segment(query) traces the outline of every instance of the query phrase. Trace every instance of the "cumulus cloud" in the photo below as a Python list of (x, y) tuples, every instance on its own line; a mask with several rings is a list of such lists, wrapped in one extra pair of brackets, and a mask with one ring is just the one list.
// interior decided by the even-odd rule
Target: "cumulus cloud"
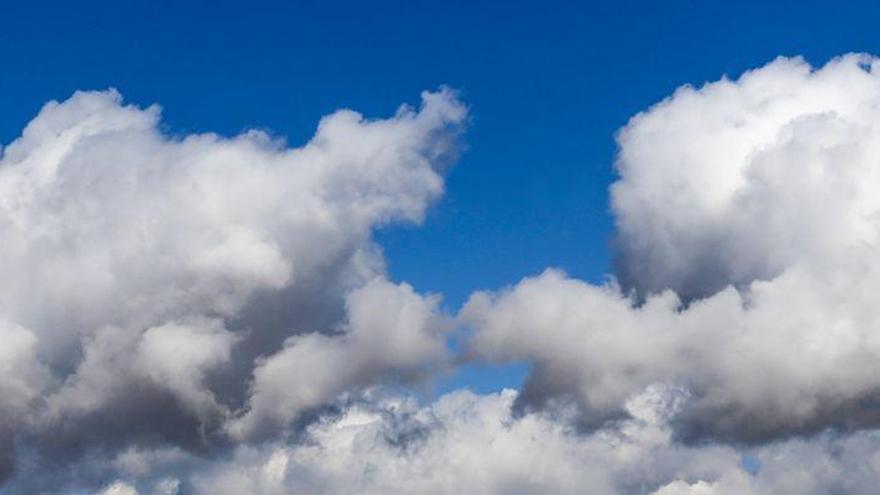
[(385, 280), (377, 279), (352, 292), (347, 299), (348, 320), (342, 336), (308, 334), (289, 338), (282, 350), (260, 361), (254, 371), (253, 390), (247, 412), (230, 425), (231, 433), (237, 438), (259, 435), (261, 430), (286, 424), (304, 410), (325, 404), (352, 386), (365, 386), (392, 372), (399, 378), (414, 377), (434, 366), (440, 365), (445, 355), (444, 322), (437, 312), (438, 297), (426, 298), (416, 294), (409, 285), (393, 285)]
[[(63, 103), (49, 103), (0, 157), (0, 400), (0, 479), (5, 493), (90, 493), (131, 495), (333, 493), (594, 493), (600, 495), (735, 495), (873, 493), (880, 475), (880, 355), (877, 250), (880, 165), (880, 60), (850, 54), (815, 69), (801, 59), (780, 59), (736, 78), (683, 89), (632, 119), (619, 133), (618, 180), (610, 189), (617, 226), (614, 277), (604, 285), (589, 284), (553, 268), (502, 290), (475, 292), (455, 320), (440, 310), (440, 297), (389, 279), (372, 231), (391, 222), (418, 222), (443, 191), (443, 172), (455, 160), (468, 111), (449, 90), (423, 94), (420, 108), (402, 107), (389, 119), (371, 120), (349, 110), (323, 118), (310, 142), (295, 148), (264, 133), (172, 135), (162, 132), (159, 109), (124, 105), (116, 92), (78, 93)], [(522, 390), (480, 395), (459, 389), (432, 401), (419, 396), (427, 377), (461, 359), (529, 363), (532, 370)], [(469, 327), (466, 355), (456, 356), (446, 345), (446, 333), (457, 324)]]
[(616, 166), (621, 178), (611, 187), (612, 205), (618, 228), (618, 275), (624, 286), (646, 293), (672, 289), (686, 299), (710, 295), (728, 285), (747, 286), (751, 281), (772, 279), (794, 265), (832, 266), (853, 255), (852, 249), (872, 246), (877, 242), (879, 197), (875, 190), (880, 169), (876, 164), (880, 143), (877, 103), (880, 99), (878, 60), (865, 55), (846, 55), (816, 70), (803, 60), (782, 58), (733, 80), (727, 78), (696, 88), (687, 85), (665, 100), (634, 117), (618, 134), (620, 150)]
[[(876, 393), (880, 350), (873, 326), (880, 316), (873, 301), (873, 291), (865, 287), (854, 289), (849, 281), (834, 283), (791, 271), (773, 281), (753, 285), (748, 295), (729, 289), (684, 308), (673, 292), (656, 295), (640, 305), (613, 286), (593, 286), (551, 270), (498, 295), (478, 294), (472, 298), (463, 314), (480, 329), (472, 342), (479, 355), (497, 361), (528, 361), (534, 363), (534, 373), (524, 387), (523, 406), (541, 406), (572, 399), (582, 407), (587, 424), (599, 424), (620, 415), (628, 398), (653, 384), (675, 385), (686, 391), (686, 406), (677, 419), (683, 435), (745, 441), (761, 441), (790, 434), (817, 431), (829, 426), (852, 428), (875, 426), (880, 418), (872, 403)], [(880, 282), (876, 274), (860, 272), (871, 281)]]
[[(412, 379), (430, 364), (443, 359), (443, 327), (436, 312), (437, 299), (384, 280), (384, 259), (370, 236), (374, 228), (393, 222), (419, 222), (432, 201), (443, 192), (443, 172), (456, 159), (467, 111), (450, 90), (423, 94), (420, 108), (402, 106), (391, 118), (374, 120), (344, 109), (322, 119), (312, 140), (296, 149), (262, 132), (252, 131), (228, 138), (213, 134), (169, 135), (161, 131), (160, 108), (125, 105), (117, 91), (78, 92), (65, 102), (49, 102), (16, 140), (1, 150), (0, 167), (0, 317), (0, 438), (4, 477), (12, 473), (15, 458), (27, 459), (18, 469), (40, 469), (44, 462), (60, 473), (77, 458), (140, 446), (175, 446), (202, 453), (230, 442), (227, 425), (247, 424), (246, 429), (283, 429), (303, 411), (377, 379)], [(54, 492), (54, 481), (19, 473)], [(122, 484), (107, 493), (127, 492)]]
[[(697, 88), (686, 87), (635, 118), (620, 132), (619, 179), (612, 187), (613, 209), (618, 222), (619, 282), (596, 287), (552, 270), (498, 293), (475, 293), (461, 315), (478, 330), (472, 344), (477, 355), (496, 361), (520, 360), (535, 363), (519, 405), (524, 408), (574, 401), (581, 408), (586, 425), (594, 427), (622, 415), (628, 398), (657, 383), (686, 390), (688, 399), (674, 421), (682, 438), (759, 442), (832, 428), (844, 430), (875, 427), (880, 424), (877, 322), (880, 318), (874, 296), (879, 290), (877, 234), (880, 139), (880, 61), (866, 56), (852, 55), (833, 60), (816, 71), (801, 59), (779, 59), (734, 81), (726, 79)], [(710, 489), (698, 484), (687, 489), (698, 492)]]
[(584, 436), (558, 417), (541, 413), (513, 414), (517, 392), (510, 390), (481, 396), (467, 391), (452, 392), (425, 406), (408, 396), (367, 394), (310, 424), (296, 444), (275, 441), (236, 447), (227, 457), (211, 462), (142, 452), (138, 456), (149, 465), (148, 476), (131, 472), (111, 485), (150, 495), (167, 486), (196, 495), (266, 495), (294, 493), (338, 493), (383, 494), (389, 493), (564, 494), (592, 493), (598, 495), (737, 495), (873, 493), (880, 470), (877, 433), (855, 433), (843, 436), (826, 435), (812, 441), (792, 440), (754, 449), (750, 454), (762, 464), (756, 473), (744, 468), (740, 451), (730, 446), (710, 444), (688, 446), (676, 442), (668, 419), (674, 415), (678, 392), (667, 387), (651, 387), (628, 401), (630, 416)]

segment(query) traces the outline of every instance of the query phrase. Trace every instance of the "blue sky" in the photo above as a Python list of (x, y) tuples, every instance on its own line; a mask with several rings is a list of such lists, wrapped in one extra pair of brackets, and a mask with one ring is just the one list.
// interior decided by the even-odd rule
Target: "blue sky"
[[(265, 128), (297, 145), (310, 137), (318, 117), (345, 106), (375, 117), (389, 115), (400, 102), (417, 102), (420, 91), (446, 85), (456, 88), (471, 109), (472, 121), (466, 136), (469, 149), (448, 178), (446, 194), (421, 227), (393, 227), (379, 232), (394, 279), (408, 281), (420, 290), (441, 293), (454, 311), (474, 289), (503, 287), (553, 265), (587, 281), (600, 282), (609, 270), (609, 239), (612, 228), (605, 191), (613, 178), (614, 133), (631, 117), (685, 83), (698, 83), (758, 66), (780, 55), (802, 55), (817, 64), (846, 51), (880, 52), (874, 16), (822, 2), (554, 2), (281, 2), (187, 2), (148, 2), (5, 2), (0, 9), (0, 69), (0, 142), (9, 143), (46, 100), (67, 98), (75, 89), (118, 88), (128, 101), (141, 105), (160, 102), (170, 134), (209, 130), (231, 135), (251, 127)], [(469, 369), (449, 383), (490, 389), (517, 382), (521, 368), (494, 372)]]

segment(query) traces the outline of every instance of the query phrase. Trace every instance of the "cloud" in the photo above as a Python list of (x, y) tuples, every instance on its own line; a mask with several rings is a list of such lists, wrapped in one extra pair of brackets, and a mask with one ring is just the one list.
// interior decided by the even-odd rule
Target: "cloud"
[(596, 287), (552, 270), (499, 294), (476, 294), (467, 305), (463, 315), (479, 330), (471, 343), (479, 355), (496, 362), (523, 361), (534, 363), (534, 372), (525, 385), (522, 406), (541, 407), (572, 399), (581, 406), (586, 423), (593, 426), (620, 416), (629, 397), (654, 384), (673, 385), (687, 391), (686, 404), (677, 420), (681, 435), (693, 439), (708, 437), (725, 440), (757, 442), (794, 434), (819, 431), (829, 426), (846, 429), (876, 426), (879, 419), (872, 401), (877, 389), (879, 342), (873, 334), (873, 322), (880, 318), (871, 291), (880, 280), (876, 271), (862, 271), (859, 288), (844, 280), (835, 283), (792, 270), (772, 281), (753, 285), (746, 295), (731, 288), (684, 308), (672, 291), (650, 298), (641, 305), (614, 286)]
[(20, 326), (0, 319), (0, 385), (0, 482), (11, 474), (15, 461), (15, 430), (20, 427), (29, 410), (29, 405), (39, 397), (38, 391), (45, 387), (49, 379), (48, 370), (37, 361), (36, 354), (37, 337), (32, 332)]
[(352, 386), (366, 386), (393, 372), (400, 380), (408, 375), (415, 376), (431, 367), (441, 365), (446, 354), (443, 319), (437, 313), (438, 298), (425, 298), (416, 294), (409, 285), (395, 285), (385, 280), (377, 279), (350, 293), (346, 303), (348, 319), (342, 335), (330, 336), (315, 333), (288, 338), (282, 350), (261, 360), (255, 368), (252, 392), (246, 413), (229, 425), (235, 438), (247, 437), (274, 430), (288, 423), (304, 411), (327, 403)]
[(20, 479), (32, 478), (34, 485), (24, 491), (55, 490), (58, 479), (35, 476), (33, 470), (47, 469), (77, 479), (67, 468), (85, 456), (145, 447), (175, 446), (194, 452), (208, 453), (231, 443), (228, 425), (283, 430), (303, 411), (378, 379), (410, 379), (427, 360), (443, 360), (443, 328), (434, 324), (437, 300), (384, 280), (384, 258), (370, 236), (374, 228), (394, 222), (420, 222), (428, 206), (443, 193), (443, 174), (456, 158), (468, 112), (449, 89), (423, 94), (420, 108), (403, 106), (388, 119), (370, 119), (343, 109), (322, 119), (312, 140), (297, 149), (262, 132), (252, 131), (228, 138), (213, 134), (169, 135), (162, 131), (159, 108), (125, 105), (117, 91), (78, 92), (65, 102), (49, 102), (0, 156), (0, 313), (0, 441), (3, 447), (1, 478), (10, 476), (17, 458)]
[(165, 386), (189, 410), (198, 415), (221, 409), (205, 382), (206, 375), (212, 370), (227, 365), (231, 358), (232, 349), (237, 339), (236, 334), (223, 329), (221, 320), (212, 320), (193, 325), (167, 324), (146, 330), (141, 337), (135, 352), (135, 366), (140, 374), (144, 375), (155, 383)]
[[(418, 223), (443, 190), (443, 173), (456, 159), (468, 111), (449, 90), (423, 94), (420, 108), (401, 107), (391, 118), (373, 120), (344, 109), (322, 119), (312, 140), (297, 148), (259, 131), (228, 137), (206, 134), (174, 136), (161, 131), (160, 110), (125, 105), (115, 91), (82, 93), (47, 105), (0, 157), (0, 395), (0, 479), (5, 493), (92, 493), (125, 495), (335, 493), (594, 493), (598, 495), (735, 495), (874, 493), (880, 472), (877, 310), (878, 154), (880, 150), (880, 62), (866, 55), (847, 55), (816, 69), (799, 59), (780, 59), (737, 78), (685, 88), (633, 118), (619, 134), (618, 179), (610, 193), (617, 225), (615, 277), (603, 285), (589, 284), (553, 268), (501, 290), (475, 292), (455, 320), (440, 310), (441, 297), (389, 279), (372, 230), (394, 222)], [(532, 371), (523, 389), (482, 395), (461, 389), (431, 400), (421, 396), (427, 379), (461, 359), (530, 363)], [(469, 327), (466, 355), (453, 355), (445, 339), (456, 324)]]
[(877, 243), (877, 215), (880, 199), (875, 189), (880, 169), (876, 165), (880, 142), (877, 123), (880, 89), (877, 59), (856, 54), (836, 58), (817, 70), (801, 59), (780, 58), (735, 80), (725, 79), (696, 88), (685, 85), (668, 98), (634, 117), (617, 135), (620, 148), (616, 166), (621, 178), (611, 187), (612, 205), (617, 224), (618, 274), (622, 284), (646, 294), (671, 288), (686, 299), (707, 296), (729, 285), (746, 286), (754, 280), (770, 280), (794, 265), (830, 266), (852, 255), (852, 249)]
[[(148, 495), (168, 486), (196, 495), (265, 495), (295, 493), (389, 493), (560, 494), (592, 493), (598, 495), (769, 495), (779, 493), (827, 494), (836, 493), (873, 493), (880, 470), (877, 433), (859, 432), (842, 436), (824, 435), (809, 441), (791, 440), (752, 449), (751, 455), (760, 460), (761, 468), (754, 474), (743, 468), (741, 452), (730, 446), (714, 444), (684, 445), (676, 442), (670, 420), (678, 392), (666, 387), (652, 387), (629, 401), (631, 416), (587, 434), (579, 433), (558, 416), (535, 412), (516, 417), (513, 411), (517, 393), (511, 390), (481, 396), (467, 391), (452, 392), (427, 405), (420, 405), (411, 397), (368, 393), (309, 425), (298, 442), (267, 441), (257, 445), (239, 445), (225, 458), (208, 461), (139, 454), (149, 465), (147, 476), (132, 473), (114, 482)], [(182, 464), (190, 466), (184, 472), (177, 468)]]
[(725, 79), (697, 88), (683, 87), (669, 98), (637, 116), (620, 132), (619, 179), (612, 187), (613, 208), (617, 219), (620, 285), (594, 286), (551, 270), (497, 293), (475, 293), (461, 315), (477, 331), (471, 345), (478, 356), (497, 362), (524, 361), (535, 364), (519, 404), (522, 408), (545, 407), (571, 400), (581, 408), (585, 425), (592, 428), (623, 415), (628, 399), (653, 385), (680, 387), (688, 397), (674, 424), (683, 439), (761, 442), (833, 428), (847, 430), (879, 426), (880, 346), (875, 329), (880, 313), (874, 299), (880, 288), (878, 265), (880, 142), (880, 79), (877, 59), (849, 54), (815, 70), (800, 59), (779, 59), (734, 81)]

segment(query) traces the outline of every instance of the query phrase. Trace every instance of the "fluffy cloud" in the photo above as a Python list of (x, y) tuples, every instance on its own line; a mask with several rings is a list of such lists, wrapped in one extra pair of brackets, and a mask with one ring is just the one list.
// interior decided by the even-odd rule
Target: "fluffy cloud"
[(686, 85), (652, 108), (634, 117), (618, 136), (620, 151), (616, 165), (621, 179), (611, 187), (612, 205), (618, 228), (618, 274), (623, 285), (645, 293), (672, 289), (687, 299), (706, 296), (730, 284), (746, 287), (751, 281), (772, 279), (793, 265), (831, 266), (853, 255), (852, 249), (876, 245), (878, 231), (877, 216), (880, 200), (876, 190), (880, 174), (875, 158), (880, 154), (880, 109), (880, 61), (864, 55), (850, 55), (835, 59), (816, 71), (801, 59), (781, 58), (734, 81), (725, 78), (696, 89)]
[(873, 493), (880, 472), (879, 439), (876, 433), (856, 433), (844, 436), (825, 435), (810, 441), (793, 440), (753, 449), (749, 454), (761, 464), (757, 471), (744, 468), (741, 453), (731, 446), (706, 444), (688, 447), (677, 442), (668, 420), (675, 414), (678, 391), (664, 387), (651, 387), (633, 398), (626, 404), (631, 416), (583, 435), (558, 417), (537, 412), (515, 417), (513, 411), (517, 393), (511, 390), (481, 396), (465, 391), (452, 392), (423, 407), (410, 397), (368, 394), (311, 423), (297, 443), (271, 442), (236, 448), (225, 458), (212, 462), (159, 453), (127, 454), (150, 468), (134, 471), (107, 486), (143, 494), (160, 493), (169, 487), (196, 495), (266, 495), (294, 493), (338, 493), (383, 494), (389, 493), (562, 494), (592, 493), (598, 495), (737, 495)]
[[(120, 94), (112, 91), (77, 93), (67, 101), (49, 103), (0, 156), (0, 312), (0, 438), (4, 477), (19, 456), (31, 470), (47, 463), (60, 473), (77, 458), (139, 446), (174, 446), (201, 452), (229, 443), (227, 425), (247, 424), (247, 430), (284, 428), (302, 412), (376, 379), (412, 379), (444, 356), (443, 324), (435, 313), (437, 300), (384, 280), (384, 261), (370, 234), (375, 227), (392, 222), (420, 222), (428, 205), (443, 192), (443, 173), (457, 156), (459, 135), (468, 112), (449, 90), (423, 94), (421, 108), (401, 107), (392, 118), (371, 121), (352, 111), (339, 111), (322, 119), (312, 140), (298, 149), (255, 130), (229, 138), (208, 134), (173, 136), (161, 132), (159, 107), (140, 108), (122, 103)], [(54, 491), (50, 481), (21, 471), (20, 476)]]
[(441, 365), (445, 355), (444, 322), (436, 310), (438, 299), (419, 296), (407, 285), (397, 285), (378, 279), (352, 292), (347, 299), (348, 320), (342, 336), (313, 334), (291, 337), (285, 344), (284, 349), (260, 361), (254, 372), (253, 392), (247, 412), (230, 425), (231, 434), (237, 438), (259, 435), (263, 429), (286, 425), (301, 412), (327, 403), (354, 385), (365, 386), (392, 372), (399, 378), (413, 377), (433, 366)]
[(880, 418), (871, 403), (880, 375), (880, 342), (872, 325), (880, 319), (871, 288), (880, 286), (877, 272), (860, 272), (865, 277), (856, 288), (848, 281), (819, 280), (793, 270), (773, 281), (755, 284), (746, 295), (731, 288), (684, 308), (671, 291), (655, 296), (640, 305), (613, 286), (595, 287), (551, 270), (498, 295), (478, 294), (472, 298), (463, 314), (480, 329), (472, 343), (480, 355), (495, 361), (528, 361), (534, 363), (534, 373), (525, 385), (523, 406), (543, 406), (572, 398), (583, 408), (586, 423), (596, 425), (620, 415), (628, 398), (653, 384), (673, 385), (686, 391), (686, 406), (677, 419), (684, 437), (711, 437), (729, 440), (761, 441), (790, 434), (812, 432), (829, 426), (852, 428), (875, 426)]
[[(880, 171), (880, 61), (850, 54), (815, 70), (801, 59), (780, 59), (737, 78), (682, 89), (636, 117), (619, 133), (618, 179), (610, 191), (617, 224), (615, 279), (604, 285), (589, 284), (552, 269), (503, 290), (474, 293), (456, 321), (470, 328), (467, 355), (451, 355), (444, 338), (455, 323), (439, 309), (440, 298), (389, 280), (371, 231), (390, 222), (418, 222), (443, 189), (443, 170), (454, 161), (467, 111), (449, 90), (424, 94), (420, 109), (403, 107), (391, 118), (373, 121), (347, 110), (323, 118), (313, 139), (298, 149), (257, 131), (227, 138), (210, 134), (170, 136), (160, 131), (159, 109), (125, 106), (116, 92), (78, 93), (65, 103), (49, 103), (0, 157), (0, 339), (0, 472), (4, 493), (93, 493), (125, 495), (335, 493), (594, 493), (600, 495), (735, 495), (873, 493), (880, 475), (880, 359), (877, 248)], [(524, 390), (481, 395), (457, 390), (432, 401), (419, 398), (425, 378), (463, 358), (531, 364)]]
[(880, 289), (877, 236), (880, 135), (880, 62), (855, 54), (834, 60), (816, 71), (800, 59), (781, 59), (732, 81), (725, 79), (697, 89), (687, 87), (635, 118), (620, 133), (619, 181), (611, 188), (619, 229), (621, 286), (593, 286), (551, 270), (502, 292), (474, 294), (462, 316), (478, 330), (472, 344), (478, 355), (496, 361), (528, 361), (535, 365), (519, 405), (525, 408), (572, 401), (580, 406), (585, 424), (594, 427), (622, 415), (628, 398), (653, 385), (680, 387), (688, 399), (675, 420), (680, 437), (758, 442), (832, 427), (845, 430), (880, 426), (877, 391), (880, 386), (880, 340), (875, 327), (880, 315), (874, 296)]

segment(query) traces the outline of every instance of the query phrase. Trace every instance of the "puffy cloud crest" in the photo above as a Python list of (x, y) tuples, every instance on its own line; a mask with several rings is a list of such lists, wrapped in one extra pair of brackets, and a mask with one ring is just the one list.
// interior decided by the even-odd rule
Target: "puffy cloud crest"
[(852, 54), (835, 59), (817, 70), (800, 58), (780, 58), (733, 81), (726, 78), (697, 88), (684, 86), (665, 100), (634, 117), (618, 134), (620, 150), (616, 166), (621, 178), (611, 187), (612, 205), (618, 228), (618, 274), (623, 285), (646, 294), (671, 288), (686, 299), (707, 296), (731, 284), (744, 287), (754, 280), (770, 280), (796, 264), (835, 269), (838, 262), (857, 254), (852, 250), (876, 245), (878, 233), (877, 214), (880, 198), (875, 189), (880, 171), (875, 158), (880, 151), (877, 103), (880, 99), (880, 61), (866, 55)]
[(235, 438), (244, 438), (271, 431), (288, 423), (305, 410), (330, 402), (341, 393), (354, 386), (366, 386), (393, 371), (400, 376), (417, 376), (431, 367), (440, 365), (446, 353), (444, 331), (447, 325), (437, 312), (438, 297), (421, 297), (407, 284), (395, 285), (380, 278), (351, 293), (347, 300), (348, 321), (343, 336), (329, 336), (315, 333), (291, 337), (285, 343), (284, 349), (260, 361), (254, 371), (253, 391), (247, 412), (230, 425), (230, 431)]

